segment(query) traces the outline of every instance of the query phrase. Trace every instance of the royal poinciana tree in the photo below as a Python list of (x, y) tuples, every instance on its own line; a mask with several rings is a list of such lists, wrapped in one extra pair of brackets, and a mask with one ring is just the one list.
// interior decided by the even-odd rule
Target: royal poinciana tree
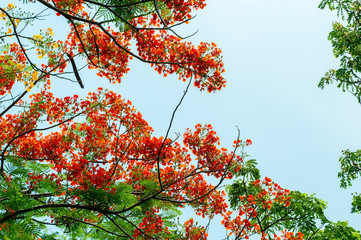
[[(225, 87), (224, 72), (220, 49), (215, 44), (201, 43), (196, 47), (174, 31), (175, 26), (186, 23), (192, 19), (192, 11), (205, 7), (205, 0), (141, 0), (37, 0), (6, 4), (0, 3), (1, 32), (0, 77), (0, 238), (8, 239), (207, 239), (207, 226), (198, 225), (192, 218), (184, 222), (175, 221), (185, 207), (192, 207), (197, 215), (211, 219), (216, 215), (222, 216), (227, 239), (246, 239), (257, 233), (261, 239), (304, 239), (335, 233), (333, 226), (324, 216), (325, 203), (312, 196), (290, 191), (281, 187), (268, 178), (261, 179), (254, 160), (246, 160), (244, 149), (252, 141), (236, 139), (231, 151), (219, 146), (219, 140), (211, 125), (197, 125), (183, 134), (183, 139), (171, 139), (168, 134), (173, 121), (164, 137), (154, 137), (152, 129), (128, 100), (123, 99), (119, 94), (100, 88), (83, 98), (76, 95), (59, 98), (50, 90), (52, 81), (58, 79), (74, 81), (74, 87), (83, 88), (86, 83), (80, 76), (82, 64), (110, 82), (116, 84), (121, 82), (123, 75), (130, 71), (128, 64), (131, 58), (147, 63), (162, 75), (175, 74), (188, 84), (185, 93), (192, 84), (202, 91), (215, 92)], [(28, 30), (42, 20), (51, 18), (66, 19), (68, 34), (66, 39), (54, 39), (52, 27)], [(234, 183), (227, 187), (229, 204), (226, 200), (226, 192), (220, 188), (226, 179), (234, 179)], [(351, 228), (347, 231), (353, 236), (359, 237), (358, 233)], [(38, 12), (30, 11), (34, 7), (43, 9)], [(328, 226), (330, 230), (321, 230), (322, 226)]]

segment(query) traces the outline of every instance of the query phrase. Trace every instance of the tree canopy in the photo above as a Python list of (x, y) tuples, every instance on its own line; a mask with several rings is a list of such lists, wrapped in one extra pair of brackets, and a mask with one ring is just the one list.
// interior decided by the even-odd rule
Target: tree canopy
[[(312, 195), (285, 189), (267, 177), (262, 178), (255, 159), (249, 159), (245, 149), (253, 143), (250, 139), (242, 140), (239, 133), (230, 151), (220, 145), (220, 140), (210, 124), (199, 124), (186, 130), (181, 137), (171, 138), (169, 133), (177, 110), (192, 85), (201, 91), (216, 92), (225, 87), (224, 66), (220, 50), (215, 43), (202, 42), (196, 46), (174, 30), (176, 26), (187, 23), (194, 17), (194, 11), (205, 7), (205, 0), (42, 0), (28, 1), (0, 5), (0, 149), (0, 238), (7, 239), (207, 239), (209, 226), (198, 224), (192, 217), (182, 223), (178, 218), (185, 207), (192, 208), (195, 214), (211, 221), (216, 215), (220, 215), (227, 239), (248, 239), (254, 235), (262, 239), (360, 239), (360, 233), (343, 222), (332, 223), (325, 215), (326, 203)], [(56, 79), (73, 82), (75, 88), (83, 89), (92, 79), (84, 78), (80, 73), (86, 68), (96, 72), (97, 76), (115, 84), (121, 83), (123, 76), (130, 71), (129, 62), (133, 59), (146, 63), (163, 76), (174, 74), (188, 84), (171, 117), (167, 133), (161, 137), (155, 136), (154, 131), (131, 102), (116, 92), (104, 88), (100, 82), (96, 92), (57, 97), (51, 83)], [(56, 28), (49, 26), (38, 28), (49, 18), (65, 20), (67, 32), (66, 38), (56, 37)], [(356, 176), (354, 172), (344, 179), (345, 185)], [(40, 11), (32, 10), (33, 3), (40, 7)], [(360, 211), (356, 202), (355, 211)]]

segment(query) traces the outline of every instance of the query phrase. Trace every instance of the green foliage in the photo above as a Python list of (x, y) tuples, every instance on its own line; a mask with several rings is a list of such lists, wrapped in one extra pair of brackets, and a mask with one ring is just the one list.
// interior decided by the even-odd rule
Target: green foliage
[(232, 184), (227, 187), (228, 196), (230, 204), (230, 205), (233, 210), (237, 208), (239, 204), (239, 196), (241, 196), (247, 194), (251, 194), (257, 192), (258, 190), (252, 183), (261, 177), (260, 174), (259, 169), (256, 167), (257, 163), (255, 159), (249, 159), (251, 160), (244, 161), (240, 170), (239, 171), (234, 173), (236, 177), (240, 178), (236, 180)]
[[(349, 150), (345, 150), (339, 160), (341, 164), (341, 170), (338, 174), (338, 177), (341, 178), (341, 187), (343, 188), (347, 188), (348, 186), (352, 186), (352, 181), (356, 179), (360, 176), (361, 176), (361, 150), (358, 150), (354, 152), (352, 152)], [(361, 209), (361, 196), (357, 194), (353, 197), (351, 213), (360, 213)]]
[[(330, 33), (328, 38), (332, 44), (334, 56), (340, 59), (340, 68), (329, 70), (319, 83), (319, 87), (324, 88), (326, 84), (337, 83), (337, 87), (342, 89), (343, 92), (348, 91), (356, 97), (359, 103), (361, 103), (361, 79), (360, 75), (361, 71), (361, 14), (361, 2), (357, 0), (324, 0), (320, 3), (319, 8), (323, 9), (327, 7), (333, 11), (337, 11), (338, 16), (347, 24), (336, 22), (333, 25), (333, 29)], [(349, 150), (345, 150), (340, 158), (341, 170), (338, 174), (338, 176), (341, 180), (341, 187), (346, 188), (352, 185), (351, 182), (361, 175), (361, 149), (354, 152)], [(361, 202), (358, 196), (354, 196), (352, 204), (352, 212), (359, 212), (361, 208)]]
[(132, 193), (132, 187), (124, 183), (120, 183), (118, 184), (114, 184), (111, 193), (107, 190), (102, 188), (96, 189), (98, 188), (93, 187), (86, 190), (74, 189), (73, 193), (75, 197), (80, 195), (83, 196), (84, 203), (85, 205), (96, 206), (101, 209), (108, 208), (106, 207), (112, 206), (114, 209), (119, 210), (127, 207), (137, 202), (136, 197)]
[(338, 174), (338, 177), (341, 178), (341, 188), (345, 188), (352, 185), (350, 181), (354, 180), (360, 176), (361, 176), (361, 150), (358, 150), (354, 152), (352, 152), (349, 150), (345, 150), (339, 160), (341, 164), (341, 170)]
[(250, 180), (254, 180), (253, 181), (258, 179), (261, 177), (260, 174), (259, 169), (256, 167), (258, 163), (257, 164), (256, 159), (251, 159), (246, 161), (242, 164), (242, 168), (237, 172), (235, 174), (237, 177), (242, 176)]
[[(295, 232), (300, 232), (304, 234), (306, 239), (316, 232), (320, 224), (324, 225), (330, 222), (326, 217), (324, 212), (327, 206), (326, 202), (311, 195), (297, 191), (291, 191), (289, 196), (291, 199), (291, 204), (287, 207), (279, 202), (273, 202), (272, 207), (270, 208), (264, 208), (261, 206), (257, 206), (257, 219), (253, 217), (252, 223), (260, 224), (263, 230), (268, 234), (272, 235), (284, 229)], [(240, 196), (249, 195), (257, 196), (263, 189), (261, 186), (253, 184), (255, 180), (260, 179), (260, 173), (256, 166), (257, 165), (256, 160), (252, 159), (243, 163), (242, 169), (237, 174), (240, 178), (227, 187), (227, 191), (229, 200), (232, 210), (238, 210), (245, 202), (239, 198)]]
[(349, 226), (347, 222), (340, 222), (340, 221), (336, 223), (331, 223), (326, 226), (325, 226), (324, 230), (319, 230), (312, 238), (312, 239), (317, 240), (322, 240), (326, 239), (331, 240), (360, 240), (361, 238), (360, 232)]
[(361, 102), (361, 79), (359, 75), (361, 71), (361, 43), (360, 39), (361, 35), (360, 21), (361, 15), (361, 3), (356, 0), (343, 0), (339, 1), (331, 0), (323, 0), (319, 6), (322, 10), (327, 7), (331, 10), (336, 10), (341, 19), (347, 22), (346, 26), (338, 22), (333, 23), (333, 29), (330, 33), (328, 39), (331, 41), (335, 57), (340, 59), (340, 69), (330, 69), (321, 80), (319, 84), (320, 89), (326, 87), (324, 86), (334, 82), (337, 83), (337, 87), (342, 89), (342, 91), (347, 91), (351, 93)]
[(358, 194), (353, 197), (352, 206), (351, 212), (354, 213), (360, 213), (361, 211), (361, 195), (359, 194)]
[[(319, 221), (323, 224), (330, 222), (325, 216), (324, 211), (327, 206), (325, 202), (311, 195), (312, 196), (296, 191), (292, 191), (290, 195), (291, 199), (291, 205), (285, 208), (284, 204), (274, 203), (271, 209), (256, 208), (260, 220), (254, 219), (254, 222), (260, 222), (268, 234), (273, 234), (284, 229), (296, 232), (302, 232), (306, 237), (311, 236), (318, 227)], [(249, 194), (254, 194), (259, 192), (257, 188), (250, 184), (242, 186), (239, 182), (235, 182), (229, 187), (228, 192), (231, 205), (234, 210), (238, 207), (243, 204), (239, 199), (240, 194), (247, 192)]]
[(284, 212), (283, 215), (287, 216), (283, 222), (282, 220), (282, 225), (286, 228), (301, 232), (306, 236), (310, 236), (317, 228), (319, 223), (324, 224), (330, 222), (326, 217), (324, 212), (327, 206), (326, 202), (320, 199), (316, 198), (314, 194), (310, 195), (296, 191), (291, 191), (290, 195), (291, 199), (291, 205), (287, 208), (280, 208), (280, 212)]
[[(279, 202), (273, 202), (272, 208), (263, 208), (260, 206), (254, 206), (257, 210), (257, 217), (250, 218), (251, 224), (256, 223), (260, 225), (263, 231), (272, 236), (273, 234), (285, 229), (294, 232), (300, 232), (304, 234), (304, 239), (310, 239), (321, 240), (328, 239), (333, 240), (344, 239), (357, 240), (361, 239), (360, 233), (353, 228), (349, 226), (347, 222), (341, 222), (333, 223), (326, 217), (325, 212), (327, 205), (326, 201), (316, 198), (314, 194), (310, 195), (296, 191), (291, 191), (289, 195), (291, 204), (287, 207)], [(262, 191), (262, 187), (258, 185), (253, 184), (255, 180), (259, 179), (260, 175), (259, 171), (256, 167), (257, 164), (255, 160), (250, 160), (243, 163), (243, 171), (239, 171), (236, 175), (240, 178), (227, 187), (227, 192), (232, 210), (237, 210), (243, 205), (245, 200), (240, 199), (239, 196), (250, 195), (256, 195)], [(357, 194), (354, 198), (353, 212), (361, 211), (361, 196)]]
[[(98, 2), (103, 3), (101, 4), (107, 5), (99, 8), (99, 17), (103, 18), (108, 21), (114, 23), (116, 27), (120, 29), (120, 31), (125, 31), (130, 28), (129, 24), (133, 18), (154, 13), (155, 13), (155, 7), (153, 1), (150, 1), (141, 3), (137, 0), (112, 0), (108, 1), (100, 0)], [(161, 0), (158, 4), (159, 9), (164, 15), (161, 17), (167, 18), (171, 12), (166, 8), (166, 6)]]

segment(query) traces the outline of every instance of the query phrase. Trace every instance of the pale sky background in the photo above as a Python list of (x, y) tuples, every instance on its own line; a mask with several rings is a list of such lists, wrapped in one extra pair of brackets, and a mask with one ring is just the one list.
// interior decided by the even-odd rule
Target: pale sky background
[[(194, 42), (215, 42), (223, 51), (226, 73), (227, 87), (216, 94), (200, 93), (195, 87), (191, 88), (177, 114), (171, 132), (184, 132), (187, 127), (191, 128), (198, 123), (208, 123), (213, 125), (224, 147), (230, 147), (237, 136), (236, 124), (240, 129), (242, 139), (252, 138), (253, 145), (248, 148), (248, 153), (258, 160), (262, 176), (268, 176), (284, 188), (312, 194), (328, 202), (327, 216), (333, 221), (347, 221), (356, 229), (361, 230), (361, 214), (350, 214), (352, 196), (351, 192), (361, 192), (361, 179), (357, 180), (352, 188), (340, 190), (337, 175), (340, 167), (338, 161), (342, 150), (347, 149), (355, 150), (361, 148), (359, 138), (361, 131), (361, 106), (353, 96), (343, 92), (334, 85), (327, 87), (324, 91), (316, 87), (320, 79), (328, 69), (337, 67), (338, 63), (333, 56), (331, 45), (327, 38), (332, 26), (332, 22), (337, 20), (336, 14), (317, 9), (319, 1), (309, 0), (208, 0), (206, 9), (198, 12), (196, 18), (179, 30), (183, 35), (190, 34), (199, 29), (198, 34), (188, 40)], [(181, 96), (186, 85), (175, 77), (161, 77), (147, 65), (133, 60), (130, 73), (125, 76), (121, 85), (105, 85), (131, 100), (158, 135), (165, 135), (171, 115)], [(52, 88), (65, 95), (77, 93), (81, 95), (94, 90), (107, 80), (98, 79), (92, 74), (80, 72), (86, 89), (82, 90), (73, 84), (66, 82), (55, 83)], [(211, 226), (209, 239), (219, 239), (224, 236), (224, 229), (219, 222), (214, 221)], [(56, 18), (53, 27), (56, 34), (56, 28), (65, 30), (62, 23)]]

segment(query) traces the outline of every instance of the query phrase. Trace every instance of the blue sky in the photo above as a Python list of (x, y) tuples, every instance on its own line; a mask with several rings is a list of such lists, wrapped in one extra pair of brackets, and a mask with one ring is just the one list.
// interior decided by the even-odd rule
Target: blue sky
[[(361, 148), (359, 138), (361, 131), (361, 106), (354, 97), (332, 86), (322, 90), (317, 87), (318, 82), (328, 69), (337, 67), (338, 61), (333, 57), (331, 45), (326, 38), (332, 27), (332, 22), (337, 20), (337, 14), (317, 9), (318, 1), (310, 0), (226, 0), (220, 1), (208, 0), (206, 9), (198, 12), (196, 18), (186, 25), (177, 30), (184, 35), (190, 34), (199, 29), (198, 34), (188, 40), (197, 43), (201, 41), (214, 42), (223, 50), (226, 71), (227, 87), (216, 94), (200, 93), (196, 88), (191, 88), (176, 116), (171, 132), (182, 132), (198, 123), (211, 123), (220, 137), (223, 146), (230, 147), (237, 134), (236, 124), (240, 129), (242, 139), (251, 138), (254, 144), (247, 150), (252, 157), (257, 159), (262, 176), (268, 176), (283, 187), (311, 194), (316, 192), (316, 196), (328, 202), (327, 215), (334, 221), (349, 221), (350, 225), (360, 230), (361, 215), (349, 214), (351, 207), (352, 192), (361, 192), (361, 179), (355, 182), (353, 187), (346, 190), (340, 189), (337, 174), (339, 167), (338, 159), (343, 149), (355, 150)], [(172, 112), (181, 97), (186, 84), (171, 76), (166, 78), (159, 75), (147, 65), (133, 60), (130, 73), (124, 77), (122, 84), (105, 86), (121, 93), (126, 98), (131, 100), (135, 106), (154, 129), (157, 135), (165, 135)], [(81, 72), (85, 89), (74, 88), (73, 84), (59, 81), (53, 85), (53, 89), (58, 89), (58, 94), (85, 94), (107, 81), (99, 79), (89, 72)], [(222, 235), (216, 229), (219, 225), (213, 223), (209, 239), (219, 239)], [(64, 29), (61, 23), (55, 22), (53, 28)]]

